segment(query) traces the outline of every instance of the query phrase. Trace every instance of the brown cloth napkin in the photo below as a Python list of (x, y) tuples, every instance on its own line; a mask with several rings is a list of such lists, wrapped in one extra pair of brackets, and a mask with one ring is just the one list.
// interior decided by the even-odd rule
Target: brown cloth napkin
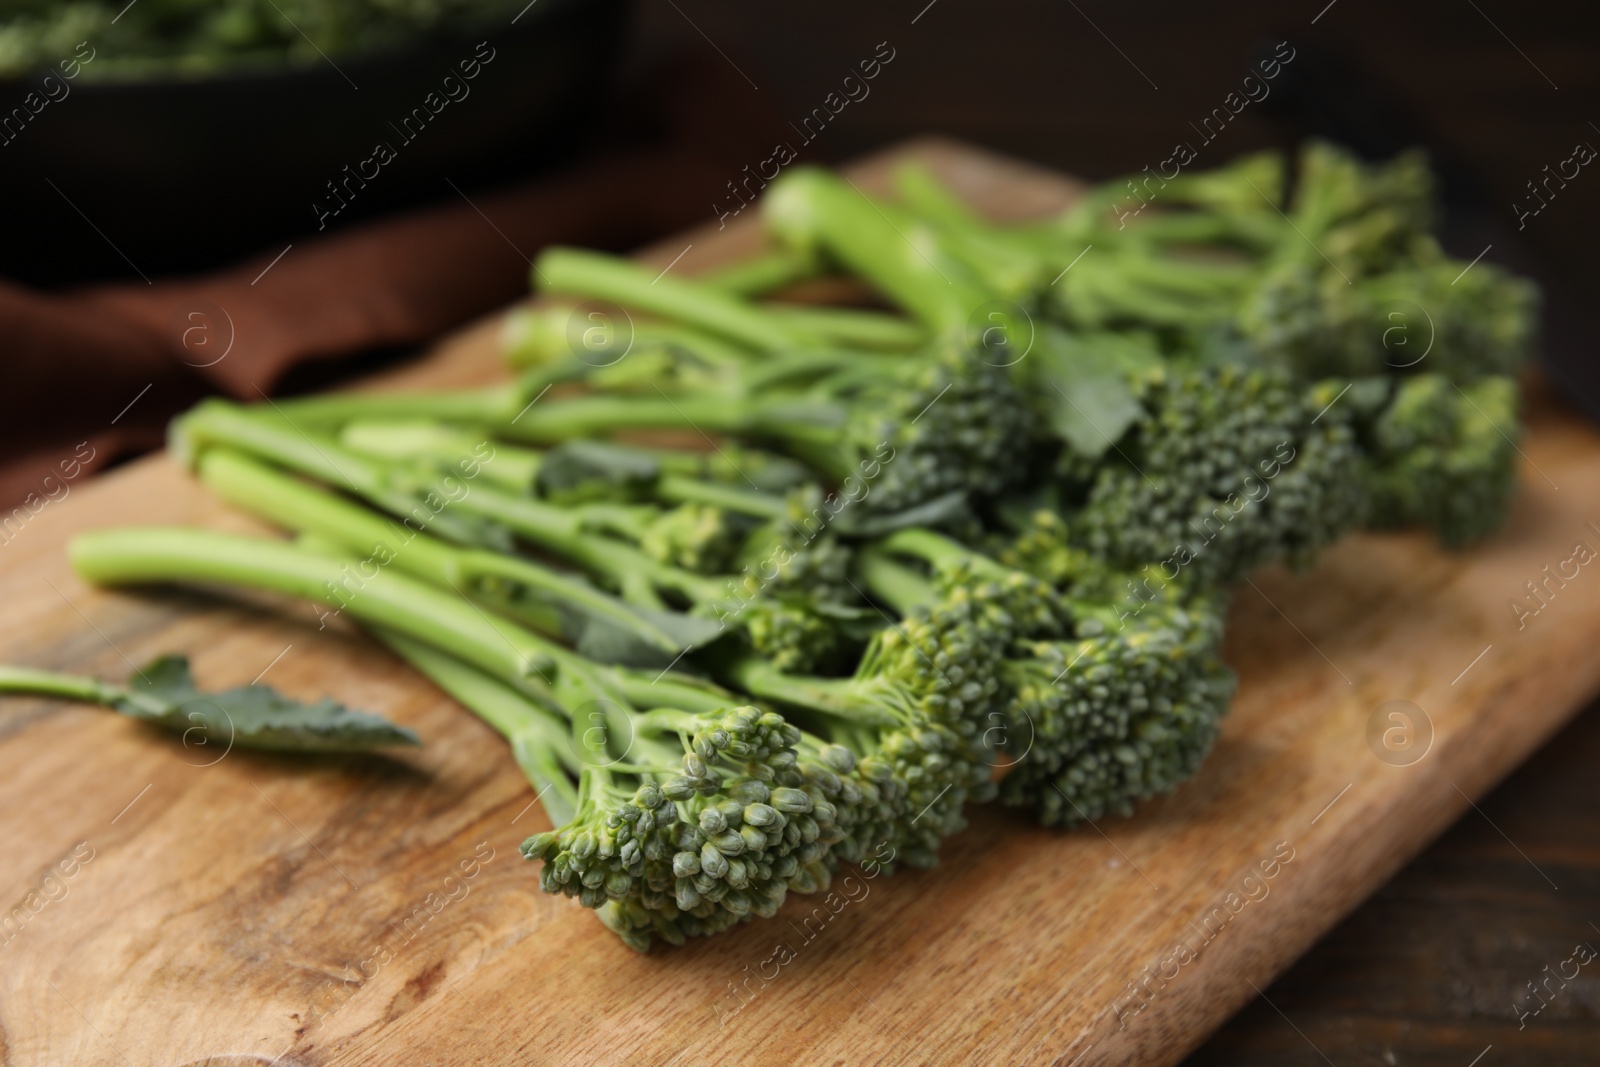
[(492, 195), (477, 195), (295, 244), (277, 260), (278, 250), (211, 276), (108, 285), (48, 295), (0, 280), (0, 334), (10, 347), (0, 373), (0, 509), (38, 505), (63, 493), (62, 484), (135, 452), (159, 446), (168, 418), (210, 393), (252, 400), (273, 393), (289, 372), (363, 353), (419, 344), (527, 292), (530, 257), (551, 242), (623, 249), (710, 216), (712, 201), (775, 124), (749, 87), (698, 60), (662, 75), (668, 82), (650, 92), (667, 121), (651, 133), (602, 138), (646, 143), (581, 160), (561, 173)]

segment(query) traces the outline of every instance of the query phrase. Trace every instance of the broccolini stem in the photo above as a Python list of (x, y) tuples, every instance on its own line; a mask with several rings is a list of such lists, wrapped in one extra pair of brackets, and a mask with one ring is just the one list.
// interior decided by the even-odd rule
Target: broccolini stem
[(858, 549), (855, 561), (858, 574), (867, 590), (875, 597), (887, 601), (897, 614), (904, 616), (918, 608), (932, 603), (938, 597), (935, 587), (927, 578), (897, 560), (880, 546), (869, 545)]
[(586, 584), (532, 563), (503, 553), (454, 547), (408, 526), (402, 526), (324, 490), (306, 484), (229, 449), (207, 449), (198, 460), (200, 477), (223, 499), (287, 529), (331, 541), (342, 553), (383, 555), (402, 572), (461, 594), (481, 594), (488, 579), (500, 579), (535, 595), (533, 599), (562, 604), (619, 627), (671, 657), (682, 647), (623, 605)]
[(762, 518), (783, 518), (787, 513), (787, 505), (781, 497), (679, 475), (667, 474), (658, 479), (655, 489), (656, 495), (664, 501), (671, 503), (697, 503), (720, 508), (728, 512)]
[(0, 692), (44, 696), (107, 706), (128, 698), (129, 694), (126, 689), (94, 678), (13, 666), (0, 666)]
[(735, 696), (715, 688), (690, 681), (676, 680), (671, 676), (617, 667), (612, 669), (612, 677), (620, 693), (636, 706), (643, 707), (668, 706), (694, 712), (708, 712), (721, 710), (739, 703)]
[(551, 247), (542, 252), (534, 270), (534, 283), (544, 292), (605, 300), (688, 324), (764, 352), (803, 345), (814, 340), (804, 330), (781, 323), (731, 293), (665, 273), (659, 274), (640, 264), (614, 256), (571, 248)]
[(898, 168), (895, 174), (895, 188), (907, 205), (919, 214), (951, 229), (979, 229), (988, 225), (979, 217), (923, 163), (913, 161)]
[[(844, 418), (837, 404), (824, 401), (740, 401), (713, 395), (658, 397), (592, 395), (569, 398), (559, 403), (527, 405), (520, 413), (488, 421), (497, 438), (545, 444), (603, 435), (619, 429), (671, 429), (785, 439), (795, 453), (830, 477), (844, 478), (854, 471), (854, 463), (838, 449)], [(211, 443), (227, 444), (346, 489), (395, 514), (405, 514), (417, 501), (389, 487), (385, 468), (328, 438), (307, 437), (298, 427), (300, 414), (289, 417), (282, 404), (273, 412), (247, 410), (223, 401), (207, 401), (175, 423), (174, 435), (181, 451), (192, 456)], [(367, 397), (328, 399), (348, 401), (342, 419), (389, 417), (382, 405), (363, 411)], [(431, 521), (465, 544), (479, 540), (471, 530), (457, 529), (450, 514), (438, 514)], [(386, 404), (393, 398), (381, 394), (376, 399)], [(471, 495), (489, 491), (480, 485)]]
[(898, 315), (857, 308), (796, 304), (792, 305), (770, 304), (764, 306), (766, 312), (779, 320), (801, 328), (830, 344), (888, 352), (913, 350), (928, 340), (926, 331), (916, 323)]
[[(420, 505), (417, 497), (392, 487), (386, 467), (340, 447), (330, 438), (310, 437), (279, 411), (251, 410), (223, 401), (209, 400), (174, 422), (172, 432), (174, 448), (188, 465), (194, 466), (209, 446), (222, 445), (263, 458), (355, 494), (396, 516), (411, 515)], [(454, 514), (427, 507), (427, 525), (452, 540), (469, 544), (481, 541), (481, 532), (468, 527)], [(458, 457), (481, 470), (483, 465), (475, 455)]]
[(986, 222), (974, 213), (923, 164), (913, 163), (900, 168), (895, 175), (897, 191), (912, 211), (937, 226), (951, 253), (999, 295), (1027, 298), (1055, 272), (1047, 266), (1048, 258), (1030, 243)]
[[(465, 430), (437, 423), (411, 422), (356, 421), (346, 425), (339, 439), (345, 447), (369, 457), (392, 460), (422, 459), (449, 464), (482, 443), (484, 439)], [(656, 496), (669, 503), (695, 502), (720, 507), (732, 512), (766, 518), (780, 517), (786, 512), (782, 499), (669, 472), (662, 475), (656, 487)], [(525, 493), (533, 486), (543, 457), (539, 451), (495, 442), (493, 460), (483, 464), (483, 476), (497, 486), (513, 493)], [(656, 458), (648, 449), (640, 453)]]
[(356, 493), (381, 492), (383, 485), (382, 467), (361, 457), (319, 447), (315, 441), (296, 431), (292, 422), (265, 410), (249, 411), (227, 401), (213, 399), (204, 401), (172, 423), (172, 448), (185, 465), (193, 466), (210, 443), (223, 443), (254, 454), (268, 456), (283, 465)]
[(653, 608), (660, 603), (650, 590), (663, 589), (698, 602), (714, 598), (718, 592), (716, 585), (702, 577), (658, 562), (616, 539), (599, 536), (584, 529), (581, 514), (525, 497), (512, 496), (489, 487), (481, 487), (457, 503), (461, 509), (498, 521), (532, 543), (557, 554), (616, 585), (627, 599), (647, 598)]
[(312, 486), (282, 474), (228, 447), (207, 447), (194, 463), (201, 481), (229, 503), (294, 532), (315, 534), (339, 546), (342, 550), (359, 553), (386, 549), (400, 568), (418, 578), (440, 585), (453, 585), (462, 578), (454, 550), (429, 535), (398, 526), (395, 522)]
[(705, 432), (744, 434), (764, 429), (759, 410), (733, 401), (730, 397), (699, 395), (677, 397), (588, 395), (565, 398), (559, 403), (535, 404), (516, 418), (508, 418), (493, 424), (496, 435), (515, 441), (537, 444), (554, 444), (575, 438), (600, 436), (622, 429), (698, 429)]
[[(343, 448), (369, 458), (388, 461), (419, 459), (450, 466), (485, 445), (485, 437), (458, 426), (432, 421), (358, 420), (345, 424), (338, 440)], [(481, 463), (482, 477), (510, 491), (525, 492), (533, 485), (540, 466), (541, 454), (532, 450), (495, 441), (491, 458)]]
[(614, 351), (617, 360), (632, 352), (666, 348), (684, 349), (714, 364), (731, 365), (749, 361), (751, 354), (747, 349), (704, 331), (674, 323), (615, 321), (594, 309), (552, 306), (517, 310), (507, 317), (502, 336), (507, 361), (514, 367), (546, 368), (546, 376), (559, 376), (573, 369), (573, 357), (590, 366), (611, 362), (598, 357)]
[(322, 430), (356, 419), (398, 419), (411, 418), (434, 419), (471, 425), (501, 423), (512, 419), (528, 400), (517, 386), (504, 385), (478, 389), (407, 392), (356, 393), (321, 395), (274, 402), (274, 410), (295, 425), (315, 427)]
[(373, 627), (374, 634), (406, 661), (508, 739), (518, 763), (537, 791), (547, 814), (555, 826), (570, 820), (576, 809), (579, 797), (568, 773), (575, 776), (582, 768), (571, 749), (568, 723), (502, 683), (454, 657), (388, 628)]
[[(1164, 212), (1140, 221), (1138, 225), (1129, 229), (1128, 240), (1179, 245), (1210, 246), (1231, 244), (1242, 245), (1257, 251), (1261, 250), (1258, 227), (1242, 225), (1243, 221), (1234, 217), (1205, 212)], [(1274, 238), (1282, 230), (1280, 226), (1274, 228)]]
[[(383, 573), (373, 558), (354, 566), (277, 541), (188, 528), (146, 527), (93, 532), (77, 537), (68, 549), (75, 570), (85, 580), (105, 586), (156, 582), (214, 582), (281, 593), (318, 602), (366, 622), (383, 625), (451, 653), (528, 694), (543, 696), (530, 679), (541, 674), (563, 650), (509, 621), (495, 621), (465, 600), (401, 574)], [(372, 564), (372, 574), (359, 573)]]
[(879, 204), (845, 180), (816, 168), (797, 168), (773, 184), (762, 207), (769, 227), (793, 247), (809, 250), (820, 246), (859, 274), (936, 333), (948, 335), (964, 331), (969, 315), (992, 295), (952, 258), (910, 232), (920, 224), (892, 205)]
[(831, 679), (792, 675), (779, 670), (767, 661), (755, 655), (740, 655), (723, 664), (722, 672), (729, 681), (753, 696), (803, 708), (834, 718), (864, 725), (891, 726), (900, 724), (901, 717), (862, 698), (859, 686), (852, 678)]
[(665, 706), (654, 707), (646, 704), (651, 710), (638, 713), (635, 717), (635, 727), (642, 736), (660, 737), (664, 734), (694, 734), (698, 724), (696, 716), (692, 713), (681, 709)]
[(736, 263), (701, 276), (698, 280), (705, 285), (744, 297), (755, 297), (822, 274), (822, 266), (815, 257), (791, 249), (779, 247), (766, 250), (759, 255), (743, 259)]
[(878, 543), (887, 552), (911, 556), (923, 560), (935, 569), (944, 569), (964, 564), (989, 577), (1000, 577), (1009, 572), (1004, 566), (950, 538), (925, 528), (912, 527), (894, 532), (881, 539)]

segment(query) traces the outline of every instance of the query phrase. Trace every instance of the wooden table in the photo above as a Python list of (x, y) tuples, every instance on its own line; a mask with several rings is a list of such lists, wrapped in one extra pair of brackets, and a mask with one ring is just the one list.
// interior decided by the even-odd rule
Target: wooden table
[(1600, 985), (1587, 965), (1566, 988), (1551, 980), (1544, 1009), (1526, 984), (1544, 982), (1581, 941), (1600, 949), (1600, 794), (1594, 787), (1594, 768), (1600, 764), (1600, 705), (1593, 704), (1336, 927), (1189, 1057), (1184, 1067), (1310, 1067), (1402, 1064), (1417, 1067), (1497, 1067), (1523, 1063), (1549, 1067), (1592, 1067), (1600, 1044)]
[[(0, 1034), (14, 1063), (852, 1063), (865, 1062), (1172, 1063), (1183, 1056), (1565, 721), (1600, 685), (1600, 605), (1577, 577), (1521, 632), (1506, 602), (1581, 539), (1600, 546), (1586, 507), (1600, 489), (1600, 437), (1560, 410), (1533, 410), (1520, 496), (1506, 531), (1471, 553), (1447, 556), (1421, 535), (1351, 537), (1308, 573), (1260, 572), (1236, 597), (1227, 651), (1242, 680), (1224, 735), (1201, 774), (1169, 800), (1070, 834), (1044, 831), (1005, 809), (977, 810), (935, 870), (855, 883), (849, 903), (803, 927), (818, 901), (793, 899), (778, 917), (684, 949), (637, 957), (567, 902), (544, 897), (515, 845), (548, 823), (493, 734), (356, 632), (318, 629), (310, 607), (189, 592), (96, 592), (68, 572), (61, 544), (81, 529), (155, 521), (257, 529), (213, 500), (160, 456), (83, 485), (37, 514), (0, 553), (1, 660), (119, 677), (158, 652), (187, 651), (207, 687), (263, 679), (300, 696), (328, 694), (416, 727), (428, 744), (414, 755), (304, 761), (191, 747), (100, 711), (18, 700), (0, 705), (0, 809), (9, 853), (0, 888), (29, 913), (0, 951)], [(1075, 186), (1047, 173), (945, 143), (914, 147), (978, 205), (1014, 217), (1059, 208)], [(463, 334), (385, 385), (441, 386), (494, 375), (493, 321)], [(747, 253), (756, 239), (746, 219), (663, 243), (648, 258), (690, 272)], [(1416, 705), (1413, 763), (1368, 742), (1398, 699)], [(881, 158), (854, 171), (869, 186), (887, 170)]]

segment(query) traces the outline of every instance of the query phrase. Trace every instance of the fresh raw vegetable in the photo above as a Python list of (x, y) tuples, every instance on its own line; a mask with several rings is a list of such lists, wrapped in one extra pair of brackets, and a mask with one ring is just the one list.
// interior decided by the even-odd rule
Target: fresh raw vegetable
[[(1533, 289), (1482, 263), (1466, 278), (1431, 238), (1427, 172), (1413, 156), (1376, 168), (1319, 145), (1305, 151), (1291, 189), (1284, 160), (1263, 155), (1172, 180), (1137, 208), (1119, 183), (1093, 191), (1060, 218), (1004, 227), (978, 218), (929, 171), (905, 169), (890, 200), (822, 170), (795, 168), (773, 182), (765, 210), (772, 251), (701, 281), (588, 251), (546, 249), (535, 275), (557, 301), (512, 313), (504, 336), (517, 381), (470, 391), (313, 397), (252, 408), (211, 400), (174, 423), (174, 451), (225, 499), (300, 537), (298, 546), (187, 530), (86, 534), (72, 549), (80, 573), (95, 582), (216, 581), (303, 595), (352, 616), (504, 735), (556, 826), (525, 842), (547, 891), (577, 897), (634, 948), (718, 931), (825, 884), (839, 863), (930, 866), (970, 805), (996, 796), (1056, 826), (1126, 814), (1195, 774), (1218, 735), (1235, 683), (1220, 654), (1230, 585), (1265, 563), (1301, 566), (1356, 527), (1427, 525), (1452, 547), (1492, 534), (1514, 491), (1516, 370), (1532, 342)], [(799, 308), (767, 294), (798, 279), (842, 269), (890, 307)]]
[[(1325, 434), (1343, 435), (1326, 421), (1348, 424), (1358, 458), (1365, 520), (1377, 526), (1428, 524), (1447, 545), (1460, 546), (1494, 532), (1509, 505), (1517, 430), (1515, 374), (1534, 346), (1538, 294), (1532, 284), (1488, 263), (1449, 259), (1429, 233), (1433, 181), (1421, 157), (1411, 152), (1383, 165), (1367, 165), (1329, 144), (1311, 144), (1302, 152), (1292, 188), (1282, 159), (1269, 153), (1154, 185), (1142, 178), (1152, 211), (1128, 193), (1129, 182), (1111, 181), (1053, 222), (1006, 228), (987, 225), (963, 210), (929, 172), (913, 167), (899, 175), (899, 188), (914, 218), (966, 269), (1032, 310), (1035, 318), (1065, 325), (1076, 335), (1154, 343), (1168, 363), (1236, 363), (1289, 373), (1315, 390), (1311, 410)], [(1110, 386), (1089, 360), (1075, 376), (1050, 372), (1066, 393), (1126, 411), (1128, 389)], [(1343, 414), (1335, 400), (1347, 384), (1361, 405)], [(1337, 506), (1321, 524), (1334, 536), (1347, 513)], [(1096, 444), (1092, 433), (1066, 434), (1070, 445)], [(1077, 412), (1065, 412), (1057, 427), (1071, 431)], [(1046, 359), (1053, 353), (1049, 328), (1042, 328)]]
[[(605, 922), (634, 947), (645, 948), (654, 936), (676, 943), (776, 909), (790, 889), (807, 893), (824, 885), (838, 860), (860, 861), (896, 847), (885, 835), (914, 822), (944, 763), (931, 736), (938, 724), (862, 702), (832, 707), (825, 714), (863, 753), (802, 729), (771, 710), (739, 704), (735, 693), (663, 671), (655, 677), (598, 664), (405, 575), (380, 571), (366, 578), (344, 606), (509, 737), (518, 761), (538, 789), (552, 789), (566, 825), (528, 840), (525, 854), (548, 860), (542, 885), (602, 911)], [(73, 542), (73, 563), (86, 578), (109, 585), (163, 581), (205, 581), (289, 593), (331, 604), (340, 598), (325, 586), (357, 561), (321, 541), (303, 546), (203, 531), (150, 528), (88, 534)], [(949, 832), (960, 811), (959, 794), (950, 813), (929, 824)], [(907, 758), (918, 747), (935, 749), (923, 760)], [(899, 726), (877, 744), (879, 726)]]

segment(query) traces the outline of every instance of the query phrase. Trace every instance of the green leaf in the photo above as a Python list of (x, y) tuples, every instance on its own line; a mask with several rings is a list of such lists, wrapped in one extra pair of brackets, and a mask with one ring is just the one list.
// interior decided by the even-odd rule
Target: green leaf
[(834, 529), (840, 534), (850, 537), (879, 537), (901, 529), (922, 526), (934, 527), (969, 516), (967, 493), (958, 490), (935, 497), (920, 504), (892, 513), (860, 513), (848, 509), (840, 512), (833, 522)]
[[(632, 606), (632, 612), (640, 618), (641, 626), (631, 628), (604, 616), (586, 613), (565, 604), (556, 604), (562, 619), (563, 633), (579, 653), (598, 662), (638, 668), (663, 668), (681, 658), (681, 653), (710, 644), (727, 633), (727, 628), (714, 619)], [(661, 641), (649, 642), (641, 631), (653, 631), (661, 636)], [(666, 644), (674, 646), (678, 652), (666, 652)]]
[(1162, 357), (1153, 339), (1134, 333), (1046, 331), (1038, 344), (1031, 371), (1036, 377), (1037, 392), (1052, 430), (1075, 452), (1088, 458), (1098, 458), (1132, 426), (1142, 412), (1133, 381), (1140, 373), (1163, 365)]
[(575, 502), (591, 500), (644, 499), (660, 474), (659, 464), (648, 453), (606, 442), (579, 439), (566, 442), (548, 451), (541, 462), (536, 481), (540, 495), (554, 502)]
[(354, 751), (394, 745), (420, 745), (416, 733), (375, 715), (350, 709), (325, 697), (313, 704), (301, 704), (264, 685), (248, 685), (209, 695), (195, 688), (186, 656), (164, 656), (150, 663), (130, 681), (127, 691), (111, 705), (123, 713), (179, 732), (201, 731), (208, 742), (251, 748), (287, 751)]

